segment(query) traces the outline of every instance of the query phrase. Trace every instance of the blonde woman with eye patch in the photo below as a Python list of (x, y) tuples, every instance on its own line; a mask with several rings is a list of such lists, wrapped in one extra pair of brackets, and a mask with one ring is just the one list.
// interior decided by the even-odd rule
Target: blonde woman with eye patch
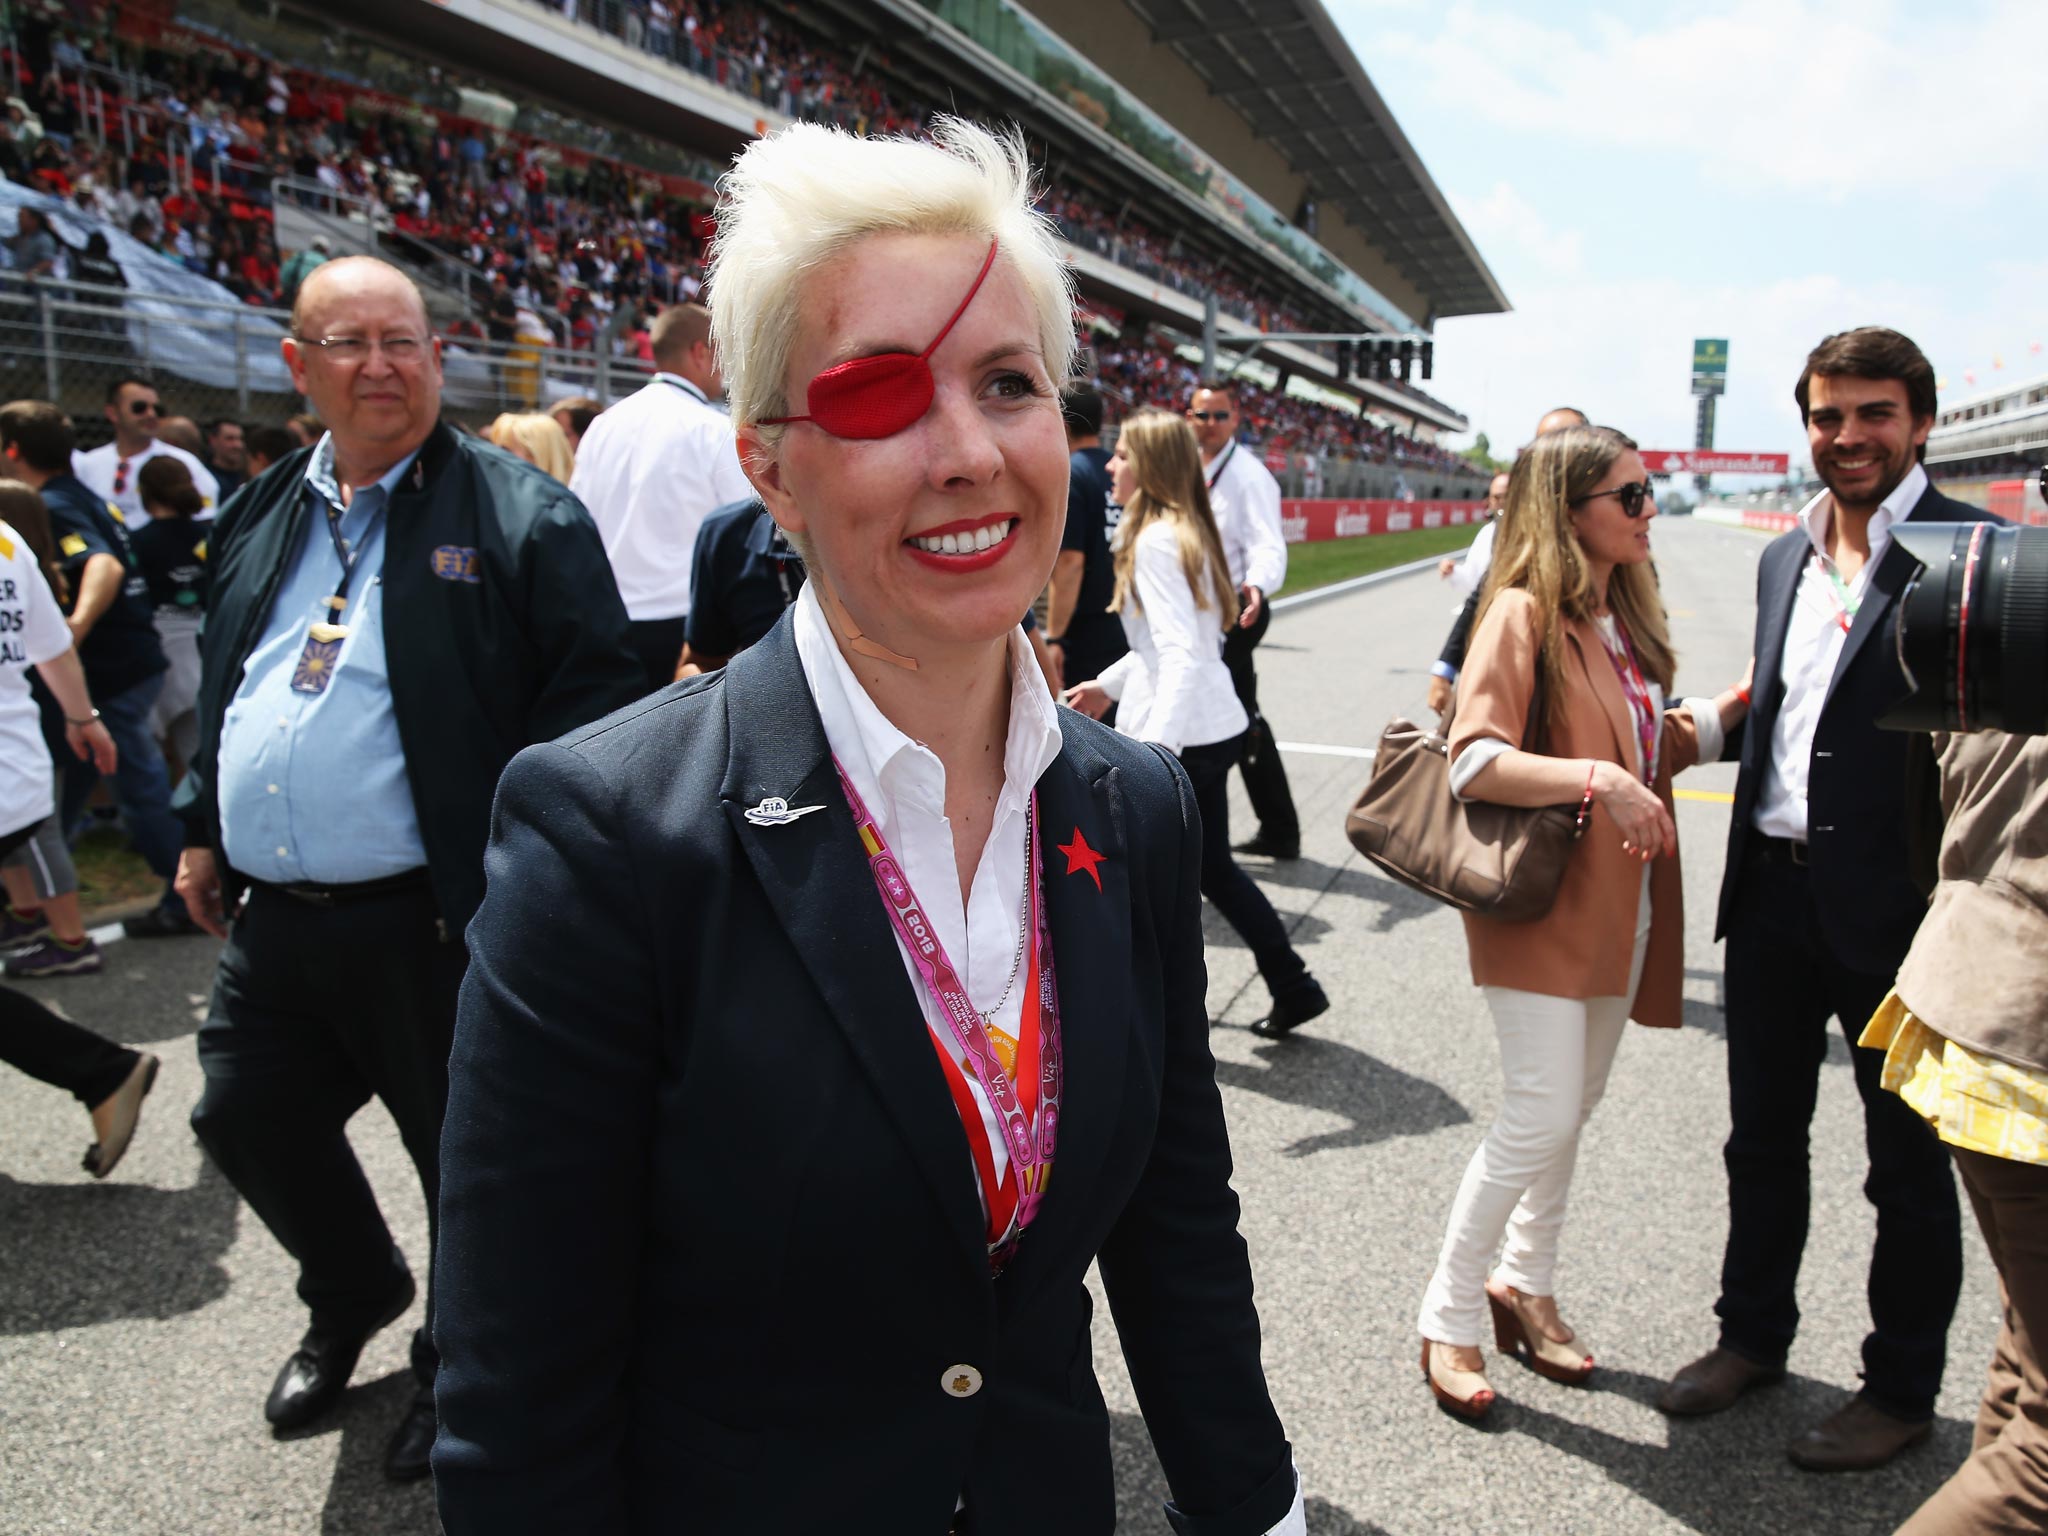
[(515, 762), (503, 779), (453, 1058), (442, 1202), (439, 1512), (449, 1536), (713, 1532), (1108, 1536), (1116, 1521), (1109, 1418), (1095, 1376), (1087, 1270), (1096, 1262), (1181, 1531), (1207, 1536), (1306, 1536), (1292, 1454), (1267, 1390), (1206, 1018), (1195, 788), (1174, 756), (1056, 705), (1015, 622), (1047, 581), (1060, 543), (1069, 476), (1059, 391), (1073, 364), (1072, 297), (1019, 141), (948, 121), (931, 141), (864, 139), (801, 123), (749, 144), (724, 183), (712, 264), (713, 330), (744, 468), (770, 516), (803, 553), (808, 582), (771, 632), (728, 663)]

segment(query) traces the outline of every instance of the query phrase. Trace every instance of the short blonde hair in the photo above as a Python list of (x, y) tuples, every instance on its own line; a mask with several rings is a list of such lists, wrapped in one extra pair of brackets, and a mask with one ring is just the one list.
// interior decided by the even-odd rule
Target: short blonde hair
[(492, 422), (485, 435), (491, 443), (508, 451), (518, 451), (546, 473), (566, 485), (573, 474), (574, 456), (565, 431), (551, 414), (529, 413), (503, 413)]
[(713, 337), (732, 417), (742, 427), (791, 412), (784, 385), (807, 278), (855, 242), (874, 234), (967, 234), (997, 241), (1001, 260), (1022, 278), (1038, 313), (1045, 365), (1055, 388), (1068, 384), (1076, 349), (1071, 281), (1050, 222), (1032, 207), (1031, 169), (1022, 135), (1014, 130), (999, 134), (959, 118), (940, 117), (929, 141), (904, 137), (862, 138), (835, 128), (800, 121), (748, 144), (723, 180), (709, 277)]

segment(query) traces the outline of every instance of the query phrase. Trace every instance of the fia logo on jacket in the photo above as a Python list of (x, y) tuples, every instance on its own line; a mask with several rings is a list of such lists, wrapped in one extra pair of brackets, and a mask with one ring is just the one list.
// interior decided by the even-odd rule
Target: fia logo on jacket
[(481, 584), (479, 555), (475, 548), (449, 545), (435, 547), (430, 556), (430, 567), (434, 575), (441, 580), (471, 584)]

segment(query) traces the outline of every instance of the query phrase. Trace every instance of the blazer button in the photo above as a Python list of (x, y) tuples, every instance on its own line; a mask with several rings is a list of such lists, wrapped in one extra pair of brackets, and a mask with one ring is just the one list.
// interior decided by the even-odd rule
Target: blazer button
[(950, 1366), (943, 1372), (941, 1380), (942, 1390), (952, 1397), (964, 1399), (973, 1396), (981, 1390), (983, 1383), (982, 1373), (972, 1365), (963, 1363)]

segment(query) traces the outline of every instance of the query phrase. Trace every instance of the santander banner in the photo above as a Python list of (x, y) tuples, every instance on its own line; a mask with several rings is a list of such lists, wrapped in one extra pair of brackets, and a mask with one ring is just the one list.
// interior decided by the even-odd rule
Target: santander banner
[(1642, 450), (1640, 456), (1647, 470), (1654, 475), (1732, 473), (1784, 476), (1789, 470), (1789, 455), (1781, 453), (1743, 453), (1708, 450)]
[(1483, 501), (1429, 501), (1288, 499), (1282, 501), (1282, 527), (1287, 543), (1319, 542), (1358, 536), (1481, 523), (1485, 517)]

